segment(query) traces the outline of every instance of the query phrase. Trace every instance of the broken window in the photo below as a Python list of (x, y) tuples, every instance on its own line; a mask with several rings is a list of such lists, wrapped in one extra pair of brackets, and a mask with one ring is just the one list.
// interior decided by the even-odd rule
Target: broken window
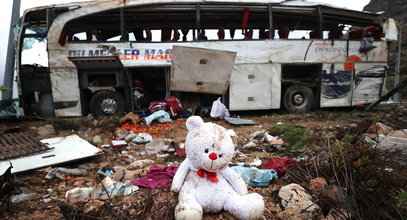
[(81, 17), (70, 21), (66, 25), (61, 35), (65, 35), (68, 42), (83, 41), (89, 42), (96, 41), (94, 42), (115, 41), (121, 41), (121, 16), (120, 9), (113, 10), (105, 11)]
[(320, 38), (321, 31), (320, 28), (320, 20), (317, 8), (304, 8), (298, 9), (291, 7), (273, 7), (273, 19), (274, 33), (275, 39), (316, 39)]
[(194, 29), (196, 29), (196, 18), (195, 11), (196, 13), (195, 5), (159, 5), (143, 7), (134, 7), (125, 9), (125, 32), (128, 33), (128, 39), (133, 42), (173, 42), (192, 41)]
[(200, 5), (200, 28), (197, 35), (199, 40), (237, 40), (268, 39), (270, 31), (269, 33), (268, 9), (266, 5)]

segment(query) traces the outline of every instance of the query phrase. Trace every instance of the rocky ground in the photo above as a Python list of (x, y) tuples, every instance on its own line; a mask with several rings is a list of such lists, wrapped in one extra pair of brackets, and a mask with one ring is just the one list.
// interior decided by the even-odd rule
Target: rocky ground
[[(233, 159), (234, 163), (243, 162), (249, 164), (259, 158), (263, 165), (271, 158), (291, 157), (299, 162), (296, 166), (288, 169), (284, 177), (272, 182), (266, 187), (249, 187), (249, 191), (261, 194), (267, 205), (262, 219), (343, 219), (347, 217), (362, 218), (370, 211), (358, 202), (357, 195), (364, 195), (369, 198), (381, 184), (380, 179), (356, 181), (363, 178), (354, 174), (363, 169), (371, 168), (381, 163), (379, 159), (389, 162), (388, 168), (394, 170), (401, 169), (405, 172), (398, 172), (397, 190), (407, 190), (405, 165), (395, 164), (390, 158), (380, 157), (377, 161), (373, 155), (379, 155), (369, 151), (363, 134), (368, 133), (374, 139), (374, 135), (381, 132), (386, 134), (390, 131), (379, 131), (373, 132), (368, 128), (380, 122), (389, 126), (393, 130), (407, 129), (407, 107), (377, 107), (369, 112), (352, 108), (319, 110), (306, 114), (288, 114), (277, 111), (242, 113), (235, 113), (231, 116), (253, 120), (257, 125), (241, 126), (232, 125), (225, 121), (207, 118), (203, 120), (214, 122), (235, 131), (238, 137), (236, 141), (239, 152)], [(65, 194), (68, 190), (80, 187), (100, 187), (103, 177), (96, 172), (107, 167), (125, 167), (137, 160), (152, 159), (153, 163), (146, 166), (140, 166), (125, 175), (110, 176), (113, 181), (130, 180), (143, 176), (151, 165), (166, 166), (180, 164), (184, 158), (172, 152), (160, 152), (158, 155), (168, 153), (166, 157), (139, 153), (145, 151), (145, 146), (141, 144), (118, 150), (105, 147), (103, 154), (92, 158), (58, 166), (68, 168), (78, 168), (87, 171), (84, 175), (67, 175), (65, 179), (56, 178), (50, 179), (45, 178), (51, 167), (16, 174), (16, 187), (25, 193), (36, 193), (30, 201), (12, 203), (2, 202), (0, 208), (1, 218), (12, 219), (173, 219), (174, 208), (177, 203), (177, 194), (170, 191), (170, 183), (164, 188), (149, 189), (141, 187), (131, 195), (100, 199), (66, 201)], [(39, 139), (51, 137), (64, 136), (74, 133), (91, 143), (95, 141), (94, 137), (99, 135), (101, 140), (97, 140), (98, 147), (115, 138), (115, 131), (122, 126), (116, 118), (96, 119), (85, 117), (72, 119), (22, 120), (1, 121), (0, 126), (0, 133), (12, 128), (23, 131), (27, 130), (37, 132)], [(165, 128), (155, 123), (156, 129), (147, 131), (154, 133), (154, 138), (163, 139), (167, 145), (172, 141), (181, 145), (185, 139), (187, 131), (184, 123), (186, 119), (179, 119)], [(297, 183), (295, 191), (311, 204), (312, 208), (284, 202), (280, 189), (292, 183)], [(296, 143), (289, 139), (289, 133), (283, 133), (275, 127), (281, 123), (306, 130), (307, 139), (297, 147), (291, 149)], [(360, 155), (345, 166), (346, 172), (341, 173), (340, 164), (346, 164), (348, 156), (343, 155), (350, 151), (347, 145), (352, 149), (365, 149), (351, 153), (351, 155)], [(235, 219), (228, 212), (205, 215), (204, 219)], [(268, 135), (282, 137), (283, 145), (273, 145), (264, 137)], [(402, 207), (384, 215), (397, 219), (405, 214)], [(340, 146), (337, 154), (330, 148), (331, 144)], [(378, 168), (370, 171), (364, 170), (360, 173), (377, 172)], [(349, 202), (347, 195), (353, 195), (353, 201)], [(334, 172), (328, 168), (339, 167)], [(401, 192), (394, 199), (403, 197)], [(349, 173), (346, 169), (355, 169)], [(397, 202), (393, 207), (399, 207)], [(350, 141), (345, 140), (349, 135)], [(324, 167), (324, 160), (328, 165)], [(347, 183), (359, 183), (353, 185)]]

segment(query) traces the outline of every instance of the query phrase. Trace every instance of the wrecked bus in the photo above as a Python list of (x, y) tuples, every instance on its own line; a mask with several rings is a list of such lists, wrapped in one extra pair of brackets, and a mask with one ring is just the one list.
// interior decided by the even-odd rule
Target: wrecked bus
[[(251, 0), (228, 1), (208, 0), (193, 0), (189, 1), (175, 0), (162, 1), (154, 0), (106, 0), (44, 6), (27, 10), (22, 18), (16, 58), (21, 108), (25, 114), (54, 115), (58, 117), (83, 116), (92, 113), (97, 116), (116, 115), (146, 107), (150, 101), (162, 100), (170, 95), (176, 95), (186, 107), (195, 107), (209, 104), (220, 96), (231, 111), (286, 108), (289, 112), (305, 112), (317, 107), (351, 106), (373, 102), (384, 94), (388, 54), (388, 42), (396, 39), (397, 33), (393, 19), (386, 19), (383, 24), (379, 14), (349, 10), (305, 1)], [(38, 41), (44, 42), (45, 64), (33, 63), (27, 49)]]

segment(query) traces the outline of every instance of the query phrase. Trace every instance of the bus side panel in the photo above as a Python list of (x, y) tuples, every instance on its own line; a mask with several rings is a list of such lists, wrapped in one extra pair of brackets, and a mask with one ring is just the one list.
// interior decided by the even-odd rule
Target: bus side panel
[(359, 63), (361, 64), (355, 64), (355, 74), (353, 82), (353, 92), (352, 105), (366, 104), (371, 103), (379, 99), (383, 93), (383, 86), (385, 81), (386, 69), (386, 64), (365, 64)]
[(243, 64), (239, 65), (235, 65), (232, 73), (230, 91), (230, 97), (229, 106), (230, 110), (251, 110), (272, 109), (276, 109), (280, 108), (281, 75), (281, 65), (263, 64)]
[(332, 107), (349, 106), (351, 105), (352, 91), (351, 83), (352, 81), (353, 70), (345, 70), (342, 63), (337, 64), (325, 64), (322, 66), (321, 85), (320, 107)]
[[(51, 73), (50, 75), (52, 87), (53, 97), (55, 109), (55, 117), (69, 117), (82, 116), (82, 112), (80, 100), (79, 86), (78, 82), (78, 78), (76, 67), (66, 67), (64, 68), (51, 68)], [(64, 106), (63, 102), (64, 103), (73, 103), (77, 104), (72, 107)]]

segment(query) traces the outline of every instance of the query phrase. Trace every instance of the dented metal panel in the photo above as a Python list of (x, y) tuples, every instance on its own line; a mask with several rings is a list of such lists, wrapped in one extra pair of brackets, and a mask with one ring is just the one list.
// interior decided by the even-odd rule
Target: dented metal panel
[(281, 86), (281, 65), (266, 63), (264, 64), (256, 64), (236, 65), (234, 66), (231, 80), (229, 108), (231, 110), (249, 110), (272, 109), (276, 109), (280, 108)]
[(170, 90), (173, 91), (178, 91), (217, 94), (226, 94), (230, 81), (230, 77), (233, 67), (234, 61), (235, 63), (236, 52), (206, 49), (186, 47), (174, 46), (173, 49), (173, 58), (171, 67)]
[(383, 89), (386, 69), (386, 64), (379, 64), (375, 65), (369, 64), (355, 64), (355, 71), (356, 73), (353, 82), (353, 92), (352, 105), (365, 104), (371, 103), (375, 101), (380, 98), (383, 93)]

